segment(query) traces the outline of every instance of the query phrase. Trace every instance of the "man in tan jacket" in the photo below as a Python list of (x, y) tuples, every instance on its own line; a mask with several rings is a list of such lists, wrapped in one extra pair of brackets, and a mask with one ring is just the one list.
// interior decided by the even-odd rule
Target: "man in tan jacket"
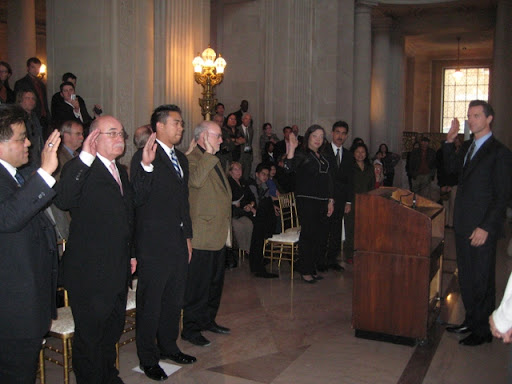
[(213, 121), (204, 121), (195, 128), (194, 135), (197, 145), (187, 157), (189, 161), (189, 191), (190, 213), (194, 235), (192, 241), (192, 257), (189, 267), (183, 315), (183, 324), (182, 339), (186, 340), (195, 345), (204, 346), (210, 345), (210, 341), (203, 336), (200, 331), (209, 331), (221, 334), (229, 334), (230, 330), (217, 324), (215, 319), (220, 303), (224, 281), (225, 255), (226, 243), (230, 243), (231, 227), (231, 190), (227, 177), (223, 172), (219, 160), (215, 155), (218, 151), (222, 142), (222, 135), (221, 128)]

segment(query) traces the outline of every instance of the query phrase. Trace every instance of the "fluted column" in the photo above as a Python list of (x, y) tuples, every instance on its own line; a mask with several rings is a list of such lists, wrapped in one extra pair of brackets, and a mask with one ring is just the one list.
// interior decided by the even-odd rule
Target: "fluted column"
[(11, 85), (13, 85), (14, 81), (26, 74), (26, 60), (36, 55), (36, 36), (35, 13), (35, 4), (34, 0), (9, 0), (7, 14), (8, 36), (8, 60), (13, 70)]
[[(193, 135), (193, 129), (202, 119), (201, 110), (198, 103), (202, 90), (201, 86), (194, 82), (192, 61), (198, 52), (202, 52), (209, 45), (210, 21), (210, 2), (206, 0), (155, 0), (155, 88), (154, 97), (155, 105), (166, 104), (177, 104), (182, 110), (183, 119), (187, 122), (181, 147), (187, 146)], [(229, 57), (228, 64), (225, 76), (229, 76)], [(212, 47), (216, 52), (218, 47)]]
[(370, 113), (371, 79), (371, 7), (377, 5), (377, 1), (372, 1), (358, 0), (356, 3), (354, 25), (354, 78), (353, 107), (353, 137), (357, 136), (362, 138), (366, 141), (370, 139)]
[(512, 108), (510, 108), (510, 101), (512, 97), (512, 75), (511, 71), (512, 65), (512, 53), (510, 49), (512, 46), (512, 30), (509, 25), (512, 25), (512, 0), (499, 0), (497, 8), (496, 23), (494, 45), (492, 80), (491, 94), (490, 101), (494, 108), (496, 114), (493, 125), (493, 130), (497, 137), (510, 148), (512, 148), (512, 133), (510, 129), (510, 121), (512, 121)]
[(404, 47), (404, 40), (400, 30), (394, 24), (391, 31), (390, 51), (389, 88), (389, 97), (388, 122), (386, 131), (388, 147), (392, 152), (400, 153), (402, 149), (402, 134), (405, 129), (405, 107), (404, 86), (405, 82)]

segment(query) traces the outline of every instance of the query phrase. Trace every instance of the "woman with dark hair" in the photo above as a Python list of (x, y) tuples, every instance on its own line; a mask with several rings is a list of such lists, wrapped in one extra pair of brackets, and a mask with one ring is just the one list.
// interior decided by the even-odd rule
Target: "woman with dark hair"
[(302, 279), (307, 283), (312, 284), (323, 278), (317, 274), (317, 264), (326, 251), (328, 230), (328, 219), (334, 211), (333, 186), (328, 160), (321, 154), (325, 141), (325, 131), (320, 125), (312, 125), (307, 130), (304, 137), (304, 149), (296, 152), (298, 141), (294, 134), (290, 134), (285, 165), (288, 172), (296, 171), (296, 182), (295, 193), (299, 218), (301, 229), (299, 241), (299, 252), (300, 256), (297, 262), (297, 269), (301, 274)]
[(10, 87), (8, 81), (12, 74), (12, 68), (8, 63), (4, 61), (0, 61), (0, 104), (15, 104), (15, 96), (14, 91)]
[(275, 144), (271, 141), (269, 141), (265, 143), (264, 152), (262, 152), (262, 162), (268, 164), (275, 164), (277, 163), (277, 159), (275, 156)]
[(399, 155), (389, 151), (387, 145), (383, 143), (379, 145), (379, 149), (375, 155), (375, 159), (379, 159), (382, 164), (384, 172), (384, 186), (393, 186), (393, 182), (395, 173), (394, 169), (400, 159)]
[(241, 144), (245, 144), (245, 139), (242, 134), (237, 128), (237, 121), (235, 113), (230, 113), (226, 119), (225, 125), (222, 128), (222, 139), (223, 141), (220, 147), (220, 151), (217, 154), (220, 160), (223, 169), (226, 170), (226, 169), (232, 161), (237, 161), (240, 159), (241, 149)]
[(364, 140), (362, 138), (358, 137), (356, 137), (355, 139), (354, 137), (352, 144), (350, 148), (350, 151), (353, 153), (355, 149), (356, 145), (361, 143), (364, 144)]
[[(270, 142), (274, 144), (275, 145), (279, 140), (276, 134), (272, 132), (272, 125), (268, 122), (264, 123), (262, 129), (262, 133), (260, 137), (260, 150), (262, 154), (265, 152), (266, 144)], [(262, 162), (265, 162), (263, 158), (262, 157)]]
[[(373, 166), (369, 159), (367, 146), (363, 143), (357, 143), (354, 148), (354, 159), (353, 188), (354, 194), (361, 193), (365, 193), (371, 190), (375, 189), (376, 180)], [(357, 199), (355, 199), (349, 214), (345, 215), (345, 244), (344, 249), (345, 259), (350, 263), (352, 262), (354, 246), (354, 224), (355, 212), (357, 209)]]

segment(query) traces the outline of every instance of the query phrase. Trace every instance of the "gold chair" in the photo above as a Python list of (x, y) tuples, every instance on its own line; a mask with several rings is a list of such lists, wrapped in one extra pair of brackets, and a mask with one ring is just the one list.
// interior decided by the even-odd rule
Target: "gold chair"
[(278, 270), (282, 261), (290, 261), (291, 269), (291, 279), (293, 279), (294, 263), (298, 254), (298, 244), (300, 233), (300, 229), (295, 198), (293, 193), (279, 195), (279, 202), (281, 225), (282, 232), (271, 237), (265, 240), (263, 250), (263, 257), (270, 260), (270, 267), (272, 272), (273, 263), (274, 259), (278, 259)]

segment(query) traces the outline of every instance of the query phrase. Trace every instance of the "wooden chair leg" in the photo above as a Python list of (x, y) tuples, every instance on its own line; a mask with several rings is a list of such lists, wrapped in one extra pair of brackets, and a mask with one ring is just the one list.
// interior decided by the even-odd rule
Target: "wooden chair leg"
[(68, 351), (69, 353), (70, 347), (70, 339), (64, 339), (62, 340), (63, 350), (63, 358), (64, 378), (64, 384), (69, 384), (69, 370), (70, 372), (69, 361), (70, 357)]
[(40, 382), (41, 384), (45, 384), (45, 372), (44, 353), (44, 344), (40, 351), (39, 356), (39, 374)]

